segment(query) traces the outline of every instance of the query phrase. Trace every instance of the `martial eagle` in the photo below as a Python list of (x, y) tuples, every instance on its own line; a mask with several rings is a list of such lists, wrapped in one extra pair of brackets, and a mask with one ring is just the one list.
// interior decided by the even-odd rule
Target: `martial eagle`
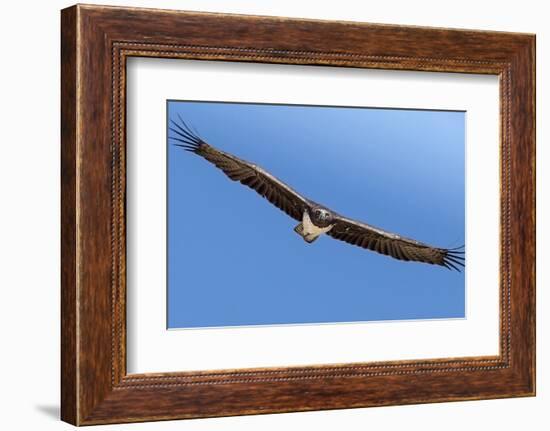
[(169, 137), (180, 143), (174, 144), (202, 157), (224, 172), (226, 176), (249, 187), (299, 223), (294, 229), (307, 243), (312, 243), (322, 234), (326, 234), (335, 239), (405, 261), (413, 261), (433, 264), (460, 271), (460, 267), (464, 267), (464, 260), (462, 248), (439, 248), (380, 229), (362, 222), (345, 217), (303, 196), (286, 184), (257, 165), (220, 150), (209, 144), (185, 123), (179, 115), (180, 124), (171, 119), (172, 127), (168, 127), (176, 136)]

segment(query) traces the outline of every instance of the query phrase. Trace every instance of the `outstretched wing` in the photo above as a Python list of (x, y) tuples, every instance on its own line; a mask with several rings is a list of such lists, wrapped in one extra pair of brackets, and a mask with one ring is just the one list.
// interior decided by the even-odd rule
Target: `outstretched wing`
[(464, 267), (464, 260), (462, 248), (450, 249), (433, 247), (415, 240), (403, 237), (354, 220), (343, 217), (339, 215), (335, 217), (335, 223), (333, 227), (327, 234), (336, 239), (405, 261), (413, 261), (439, 265), (460, 271), (460, 267)]
[(223, 171), (231, 180), (239, 182), (251, 188), (274, 205), (296, 220), (301, 221), (305, 209), (310, 207), (309, 201), (283, 182), (258, 166), (215, 148), (204, 141), (178, 116), (180, 123), (171, 120), (172, 126), (168, 128), (176, 135), (169, 138), (181, 143), (175, 145), (182, 147), (186, 150), (201, 156)]

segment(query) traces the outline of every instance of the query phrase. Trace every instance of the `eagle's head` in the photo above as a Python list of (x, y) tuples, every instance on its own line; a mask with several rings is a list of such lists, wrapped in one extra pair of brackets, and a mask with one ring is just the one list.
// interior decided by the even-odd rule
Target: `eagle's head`
[(317, 207), (312, 210), (310, 216), (312, 221), (315, 226), (323, 228), (328, 226), (332, 224), (333, 220), (333, 216), (331, 212), (325, 208)]

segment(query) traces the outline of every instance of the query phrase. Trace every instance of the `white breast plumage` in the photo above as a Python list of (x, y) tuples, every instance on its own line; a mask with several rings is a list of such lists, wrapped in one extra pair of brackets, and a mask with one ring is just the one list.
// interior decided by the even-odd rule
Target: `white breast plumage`
[(304, 211), (303, 220), (302, 219), (303, 229), (303, 234), (304, 238), (310, 241), (314, 240), (316, 238), (320, 235), (329, 231), (332, 229), (333, 225), (330, 225), (326, 227), (322, 228), (314, 225), (310, 218), (308, 211)]

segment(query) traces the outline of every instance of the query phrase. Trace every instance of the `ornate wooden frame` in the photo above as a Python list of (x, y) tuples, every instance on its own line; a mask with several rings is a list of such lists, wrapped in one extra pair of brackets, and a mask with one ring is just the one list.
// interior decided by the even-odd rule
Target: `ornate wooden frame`
[[(61, 43), (62, 47), (62, 116), (62, 342), (61, 419), (76, 425), (343, 408), (535, 395), (535, 35), (383, 25), (111, 7), (77, 5), (62, 11)], [(125, 354), (125, 66), (128, 56), (137, 56), (351, 67), (492, 74), (500, 76), (501, 136), (501, 308), (500, 352), (499, 356), (279, 368), (127, 375)]]

